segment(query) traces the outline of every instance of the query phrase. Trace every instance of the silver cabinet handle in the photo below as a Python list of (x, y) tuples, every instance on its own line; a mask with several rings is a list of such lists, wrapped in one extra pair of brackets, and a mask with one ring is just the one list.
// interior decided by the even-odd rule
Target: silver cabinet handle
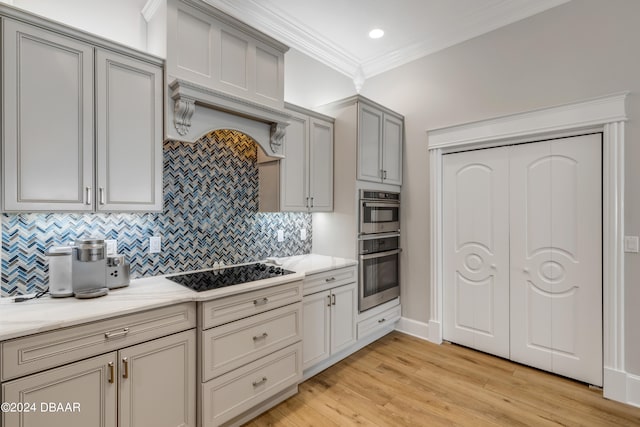
[(269, 334), (265, 332), (260, 335), (257, 335), (253, 337), (253, 341), (255, 341), (266, 338), (268, 335)]
[(86, 205), (90, 205), (92, 204), (91, 199), (91, 187), (87, 186), (88, 187), (85, 187), (86, 198), (85, 203)]
[(327, 283), (332, 282), (336, 280), (335, 277), (329, 277), (331, 278), (326, 278), (325, 280)]
[(114, 383), (115, 379), (115, 369), (113, 361), (108, 363), (109, 373), (109, 377), (108, 382), (110, 383)]
[(385, 179), (387, 179), (387, 171), (385, 170), (383, 170), (383, 179), (387, 180)]
[(100, 204), (103, 205), (105, 204), (105, 191), (103, 187), (99, 187), (99, 196)]
[(310, 197), (311, 203), (310, 207), (313, 208), (314, 206), (314, 197), (311, 197), (311, 199)]
[(381, 318), (383, 319), (378, 320), (378, 323), (384, 323), (386, 320), (386, 318)]
[(252, 385), (255, 387), (266, 382), (268, 378), (263, 376), (261, 379), (253, 381)]
[(264, 297), (264, 298), (258, 300), (254, 300), (253, 302), (254, 306), (259, 306), (264, 305), (268, 303), (268, 298)]
[(125, 358), (122, 358), (123, 365), (124, 367), (123, 378), (125, 378), (125, 379), (129, 377), (129, 362), (127, 357), (123, 357)]
[(120, 337), (127, 335), (129, 331), (129, 328), (123, 328), (122, 330), (113, 332), (107, 332), (104, 334), (106, 339), (108, 339)]
[(328, 300), (327, 307), (331, 307), (331, 295), (327, 295)]
[(332, 294), (332, 305), (334, 305), (335, 307), (336, 303), (336, 295), (334, 294)]

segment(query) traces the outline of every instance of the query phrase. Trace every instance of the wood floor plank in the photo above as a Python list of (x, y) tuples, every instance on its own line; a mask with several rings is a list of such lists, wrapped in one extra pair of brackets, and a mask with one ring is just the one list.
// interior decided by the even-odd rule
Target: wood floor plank
[(640, 409), (602, 398), (602, 392), (590, 390), (587, 385), (453, 344), (436, 345), (398, 332), (393, 332), (301, 384), (299, 393), (247, 424), (252, 427), (360, 426), (382, 427), (393, 426), (640, 426)]

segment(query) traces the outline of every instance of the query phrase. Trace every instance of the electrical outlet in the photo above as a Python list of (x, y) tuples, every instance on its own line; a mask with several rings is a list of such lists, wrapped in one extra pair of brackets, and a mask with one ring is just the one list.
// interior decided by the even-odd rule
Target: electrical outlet
[(279, 242), (283, 242), (284, 240), (284, 234), (283, 230), (278, 230), (277, 233), (277, 241)]
[(105, 239), (106, 251), (107, 255), (113, 255), (117, 254), (118, 249), (117, 248), (117, 240), (115, 239)]
[(304, 241), (307, 239), (307, 230), (305, 228), (301, 228), (303, 229), (300, 229), (300, 238), (303, 242)]
[(154, 237), (150, 237), (149, 242), (149, 253), (154, 254), (152, 253), (157, 253), (161, 252), (161, 237), (155, 236)]

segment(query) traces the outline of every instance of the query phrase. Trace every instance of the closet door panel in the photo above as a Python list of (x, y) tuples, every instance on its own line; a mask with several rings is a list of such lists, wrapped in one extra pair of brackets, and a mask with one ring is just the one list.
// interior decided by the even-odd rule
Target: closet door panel
[(522, 145), (512, 147), (510, 158), (511, 302), (511, 356), (513, 360), (598, 385), (602, 384), (602, 342), (601, 163), (601, 136), (596, 134)]
[(504, 357), (509, 355), (509, 292), (508, 181), (508, 147), (445, 155), (444, 160), (443, 224), (444, 282), (444, 339)]

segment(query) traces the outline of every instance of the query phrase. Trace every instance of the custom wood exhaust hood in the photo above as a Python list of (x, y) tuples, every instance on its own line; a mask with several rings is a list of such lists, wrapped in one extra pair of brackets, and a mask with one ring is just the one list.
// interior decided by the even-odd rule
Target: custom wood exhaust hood
[(284, 53), (288, 50), (287, 46), (202, 1), (196, 0), (169, 0), (150, 2), (143, 12), (148, 25), (148, 47), (153, 53), (166, 58), (165, 89), (165, 139), (194, 142), (211, 131), (219, 129), (231, 129), (241, 131), (255, 140), (269, 157), (283, 158), (282, 142), (290, 116), (284, 109)]

